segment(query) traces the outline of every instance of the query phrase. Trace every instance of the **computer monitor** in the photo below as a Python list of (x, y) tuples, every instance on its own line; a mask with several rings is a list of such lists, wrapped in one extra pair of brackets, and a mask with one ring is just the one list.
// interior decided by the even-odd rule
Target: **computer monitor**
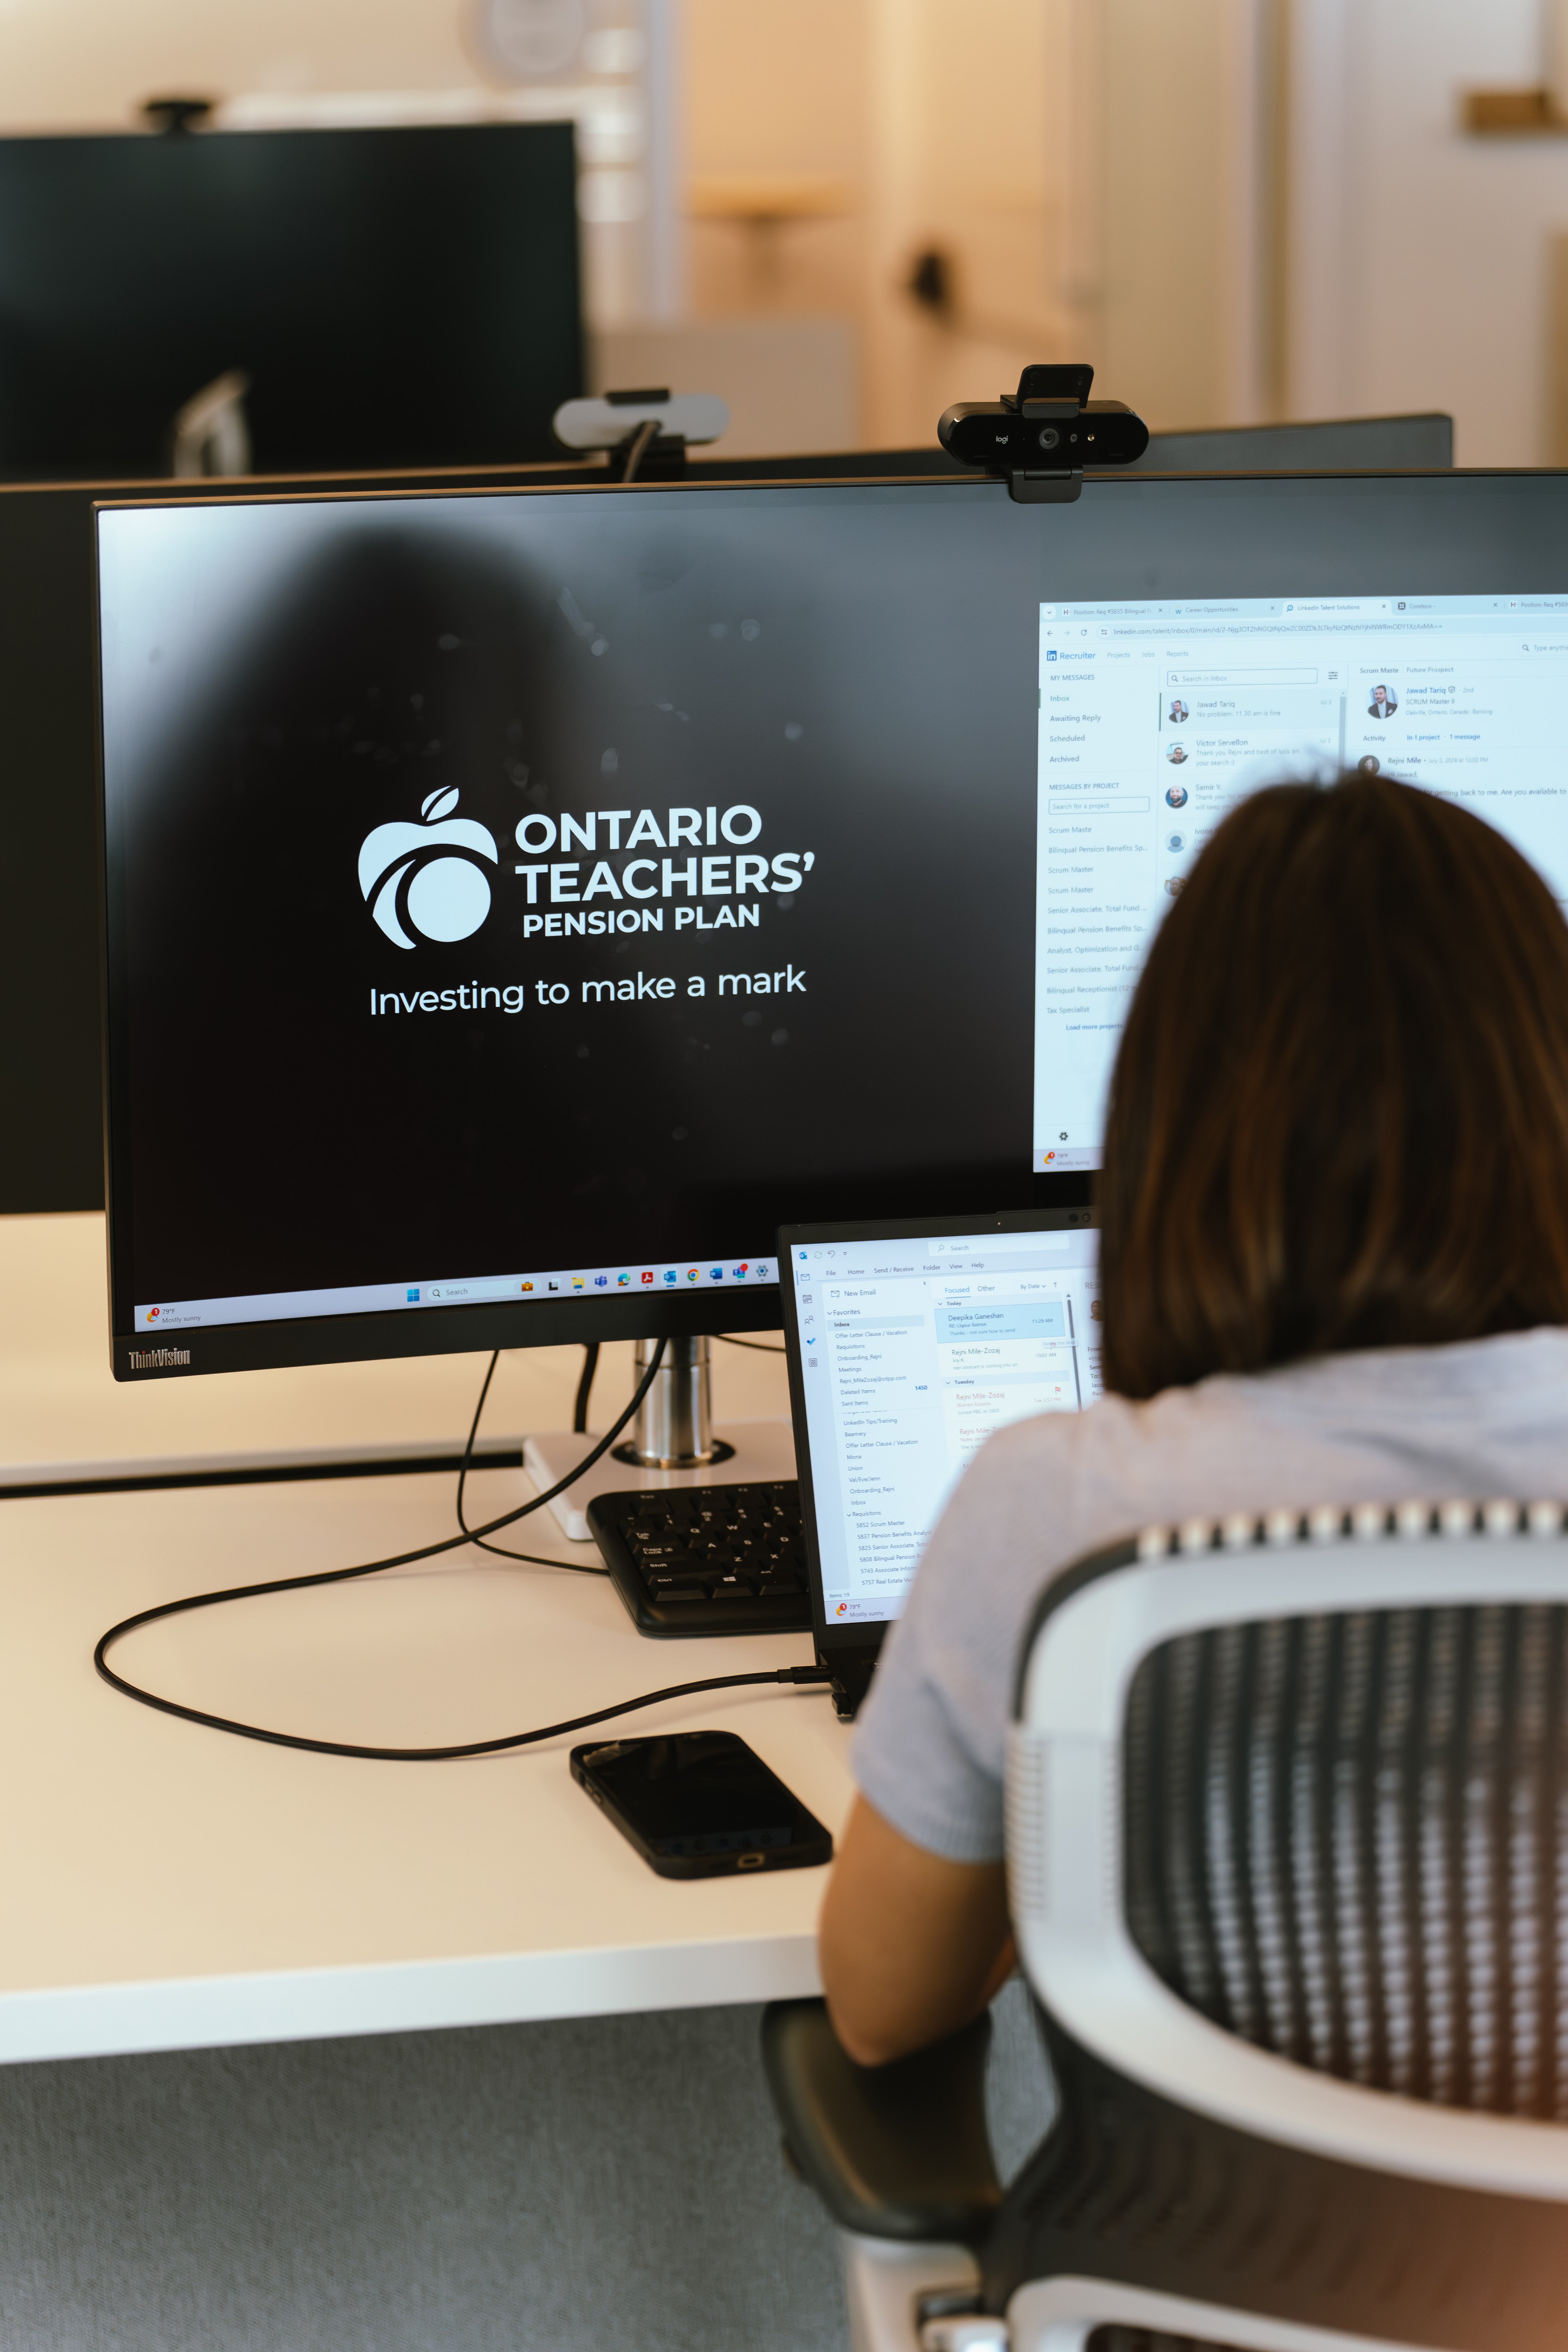
[(777, 1322), (775, 1227), (828, 1218), (943, 1216), (1086, 1202), (1102, 1139), (1104, 1084), (1142, 950), (1213, 824), (1236, 795), (1281, 772), (1371, 760), (1465, 799), (1515, 836), (1568, 893), (1568, 803), (1553, 726), (1568, 679), (1568, 475), (1096, 479), (1072, 505), (1026, 508), (986, 480), (204, 502), (104, 510), (100, 520), (113, 1364), (119, 1377)]
[[(95, 1210), (103, 1207), (102, 1079), (94, 722), (96, 620), (92, 504), (104, 497), (184, 498), (210, 494), (211, 486), (168, 480), (158, 483), (0, 484), (0, 604), (8, 619), (0, 635), (0, 700), (10, 715), (10, 758), (0, 765), (0, 829), (12, 851), (0, 864), (0, 1089), (8, 1115), (0, 1124), (0, 1214)], [(1290, 427), (1292, 459), (1319, 466), (1370, 463), (1447, 465), (1452, 434), (1447, 419), (1413, 417)], [(921, 475), (968, 478), (933, 439), (929, 450), (729, 460), (720, 451), (690, 461), (689, 477), (698, 481), (889, 478)], [(1275, 441), (1261, 450), (1251, 429), (1181, 437), (1183, 455), (1211, 471), (1279, 461)], [(276, 477), (269, 489), (458, 488), (435, 470), (426, 476)], [(594, 478), (600, 467), (553, 464), (535, 469), (499, 467), (463, 480), (506, 486)], [(1151, 449), (1163, 453), (1167, 436), (1155, 436)]]
[(583, 385), (574, 135), (570, 123), (491, 123), (353, 130), (0, 139), (0, 476), (57, 478), (168, 472), (175, 413), (220, 376), (240, 370), (255, 470), (262, 472), (496, 464), (552, 456), (551, 415)]

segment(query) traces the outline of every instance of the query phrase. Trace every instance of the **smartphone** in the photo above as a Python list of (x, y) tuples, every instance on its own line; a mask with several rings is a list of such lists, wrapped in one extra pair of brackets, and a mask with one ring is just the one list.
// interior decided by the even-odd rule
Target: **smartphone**
[(574, 1748), (569, 1756), (573, 1775), (657, 1874), (669, 1877), (692, 1878), (826, 1864), (833, 1853), (832, 1836), (739, 1736), (726, 1732), (700, 1732), (639, 1738)]

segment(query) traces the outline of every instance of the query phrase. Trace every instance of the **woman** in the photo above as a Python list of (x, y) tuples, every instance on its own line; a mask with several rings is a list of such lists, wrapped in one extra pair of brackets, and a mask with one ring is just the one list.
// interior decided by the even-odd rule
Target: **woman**
[(979, 1454), (934, 1532), (863, 1717), (854, 1756), (860, 1790), (822, 1916), (822, 1975), (839, 2040), (862, 2063), (882, 2063), (955, 2029), (990, 2000), (1012, 1966), (1002, 1859), (1002, 1769), (1011, 1670), (1026, 1615), (1043, 1583), (1077, 1559), (1147, 1524), (1287, 1505), (1568, 1494), (1568, 926), (1542, 878), (1502, 837), (1460, 806), (1378, 775), (1353, 774), (1331, 787), (1284, 785), (1247, 800), (1217, 829), (1157, 934), (1130, 1011), (1115, 1067), (1100, 1191), (1106, 1397), (1085, 1415), (1043, 1416), (1001, 1430)]

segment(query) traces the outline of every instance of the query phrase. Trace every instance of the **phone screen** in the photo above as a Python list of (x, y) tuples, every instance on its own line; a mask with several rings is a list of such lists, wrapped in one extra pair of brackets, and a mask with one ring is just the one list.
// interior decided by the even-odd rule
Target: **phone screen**
[(831, 1835), (750, 1748), (733, 1733), (700, 1732), (637, 1738), (576, 1748), (571, 1756), (574, 1774), (655, 1866), (680, 1875), (824, 1863), (832, 1856)]

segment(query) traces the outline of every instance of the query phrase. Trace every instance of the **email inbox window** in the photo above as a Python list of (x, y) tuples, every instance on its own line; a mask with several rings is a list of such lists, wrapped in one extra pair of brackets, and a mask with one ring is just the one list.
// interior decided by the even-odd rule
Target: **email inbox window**
[(1268, 782), (1352, 768), (1384, 772), (1460, 800), (1511, 838), (1568, 901), (1568, 780), (1561, 758), (1562, 709), (1568, 688), (1568, 600), (1558, 596), (1352, 596), (1041, 605), (1040, 626), (1034, 1165), (1040, 1170), (1091, 1169), (1100, 1163), (1110, 1070), (1132, 988), (1156, 927), (1181, 891), (1195, 856), (1236, 801)]
[(1082, 1230), (958, 1243), (945, 1237), (895, 1248), (884, 1242), (814, 1249), (795, 1269), (826, 1616), (841, 1623), (897, 1615), (922, 1547), (963, 1469), (994, 1431), (1009, 1423), (1046, 1412), (1076, 1412), (1098, 1396), (1100, 1384), (1095, 1234)]

